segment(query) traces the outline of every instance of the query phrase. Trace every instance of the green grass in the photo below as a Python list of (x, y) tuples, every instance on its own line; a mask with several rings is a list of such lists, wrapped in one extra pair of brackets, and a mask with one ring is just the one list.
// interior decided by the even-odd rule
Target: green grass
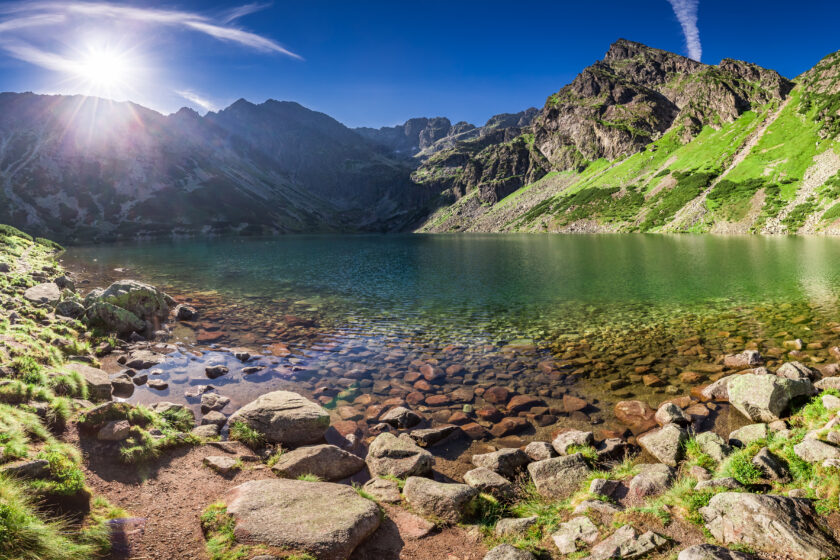
[(320, 482), (323, 480), (318, 476), (314, 474), (308, 473), (306, 474), (302, 474), (297, 477), (297, 480), (301, 481), (312, 482)]
[(262, 448), (266, 443), (263, 435), (243, 422), (233, 422), (231, 425), (229, 435), (230, 439), (240, 441), (250, 448), (254, 450)]
[(234, 534), (235, 523), (233, 517), (227, 513), (226, 507), (222, 502), (209, 505), (200, 516), (200, 523), (206, 539), (206, 549), (211, 560), (242, 560), (249, 557), (251, 553), (251, 547), (237, 544)]
[(649, 199), (646, 205), (649, 209), (644, 220), (638, 228), (644, 232), (653, 230), (663, 226), (669, 222), (680, 209), (703, 192), (717, 175), (718, 171), (688, 171), (673, 174), (678, 182), (672, 189), (664, 189)]

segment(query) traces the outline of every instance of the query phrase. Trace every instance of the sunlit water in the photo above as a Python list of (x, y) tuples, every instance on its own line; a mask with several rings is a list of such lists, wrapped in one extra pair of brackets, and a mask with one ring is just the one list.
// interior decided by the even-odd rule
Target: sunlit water
[[(800, 338), (806, 346), (797, 358), (819, 364), (829, 359), (827, 349), (837, 342), (837, 305), (840, 286), (840, 239), (640, 235), (456, 235), (345, 235), (162, 241), (74, 248), (64, 258), (71, 267), (84, 268), (96, 278), (139, 277), (178, 294), (206, 298), (203, 320), (220, 324), (219, 345), (247, 345), (261, 351), (274, 342), (288, 343), (295, 361), (278, 365), (302, 364), (327, 372), (331, 364), (394, 368), (400, 376), (413, 368), (411, 360), (433, 357), (443, 367), (460, 361), (474, 367), (477, 382), (512, 378), (512, 389), (535, 392), (549, 383), (536, 366), (541, 361), (555, 359), (567, 385), (571, 374), (581, 396), (598, 393), (602, 403), (632, 397), (655, 401), (691, 389), (677, 375), (702, 363), (712, 364), (721, 354), (756, 347), (777, 360), (789, 359), (780, 350), (786, 340)], [(287, 313), (316, 321), (318, 326), (303, 333), (284, 330)], [(256, 379), (233, 392), (238, 401), (262, 391)], [(640, 385), (640, 373), (658, 374), (666, 383), (650, 390)], [(603, 381), (626, 379), (629, 388), (603, 395)], [(698, 337), (690, 351), (682, 344), (690, 337)], [(237, 383), (243, 377), (233, 375), (220, 383)], [(191, 378), (200, 379), (200, 368), (195, 364)], [(392, 358), (394, 348), (400, 348), (400, 359)]]

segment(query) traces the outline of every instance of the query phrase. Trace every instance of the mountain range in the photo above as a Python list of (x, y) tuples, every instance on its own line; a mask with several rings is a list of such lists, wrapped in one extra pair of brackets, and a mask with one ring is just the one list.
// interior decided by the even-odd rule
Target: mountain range
[(168, 117), (137, 105), (87, 97), (0, 93), (0, 221), (63, 240), (99, 240), (168, 234), (236, 233), (253, 234), (324, 231), (468, 231), (796, 233), (840, 234), (840, 53), (831, 54), (793, 81), (752, 63), (726, 59), (713, 66), (627, 40), (619, 40), (597, 61), (535, 109), (492, 117), (482, 126), (436, 118), (416, 118), (396, 127), (350, 129), (328, 116), (293, 103), (270, 100), (258, 105), (241, 99), (225, 109), (202, 116), (186, 108)]

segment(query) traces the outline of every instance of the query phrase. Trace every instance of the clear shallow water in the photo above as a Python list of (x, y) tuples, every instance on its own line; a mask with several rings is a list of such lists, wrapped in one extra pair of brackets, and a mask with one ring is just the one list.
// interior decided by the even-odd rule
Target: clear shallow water
[(840, 292), (840, 240), (820, 238), (789, 238), (636, 235), (462, 235), (292, 236), (268, 239), (232, 239), (192, 240), (76, 248), (68, 252), (68, 260), (94, 261), (104, 272), (118, 268), (181, 291), (214, 291), (245, 303), (298, 302), (301, 310), (316, 310), (342, 322), (398, 333), (421, 327), (504, 339), (538, 330), (576, 332), (601, 323), (655, 321), (657, 315), (775, 302), (808, 302), (822, 308), (834, 309)]
[[(670, 395), (687, 394), (693, 385), (709, 381), (722, 354), (755, 348), (766, 354), (770, 367), (792, 358), (819, 364), (832, 361), (827, 348), (840, 343), (838, 303), (840, 292), (840, 240), (825, 238), (789, 238), (640, 235), (455, 235), (290, 236), (267, 239), (221, 239), (165, 241), (73, 248), (66, 254), (65, 263), (105, 284), (110, 279), (133, 277), (152, 282), (180, 297), (193, 297), (202, 313), (199, 323), (175, 330), (180, 339), (246, 346), (268, 354), (272, 343), (286, 344), (292, 355), (276, 354), (267, 371), (249, 380), (233, 367), (230, 376), (219, 382), (236, 405), (287, 381), (290, 369), (303, 368), (318, 375), (303, 390), (327, 386), (343, 390), (348, 373), (368, 368), (358, 391), (376, 393), (376, 380), (395, 380), (376, 397), (386, 399), (398, 385), (403, 396), (414, 388), (418, 359), (438, 366), (463, 365), (467, 375), (420, 391), (443, 396), (460, 386), (504, 385), (516, 392), (539, 395), (562, 415), (563, 394), (582, 396), (594, 405), (587, 409), (590, 420), (609, 419), (612, 403), (634, 397), (656, 405)], [(141, 387), (134, 398), (155, 400), (179, 396), (179, 384), (201, 384), (202, 361), (226, 359), (210, 352), (183, 365), (172, 364), (166, 368), (171, 390), (162, 395)], [(314, 328), (288, 328), (286, 314), (314, 320)], [(790, 356), (784, 342), (802, 338), (802, 351)], [(428, 407), (435, 412), (460, 410), (461, 401)], [(656, 375), (662, 383), (646, 383), (643, 375)], [(690, 380), (681, 374), (700, 371)]]

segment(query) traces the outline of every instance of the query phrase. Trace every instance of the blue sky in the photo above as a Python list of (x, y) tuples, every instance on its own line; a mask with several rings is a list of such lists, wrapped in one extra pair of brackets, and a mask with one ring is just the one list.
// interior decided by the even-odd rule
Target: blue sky
[[(432, 0), (422, 2), (376, 1), (235, 2), (111, 3), (30, 0), (26, 2), (0, 2), (0, 90), (95, 94), (134, 101), (167, 113), (189, 105), (201, 111), (223, 108), (240, 97), (259, 103), (268, 98), (294, 101), (329, 114), (349, 126), (393, 126), (413, 116), (445, 116), (480, 124), (493, 114), (542, 106), (548, 96), (572, 80), (582, 68), (603, 56), (611, 42), (620, 37), (689, 55), (685, 32), (669, 0), (579, 2)], [(792, 77), (814, 65), (823, 56), (840, 48), (835, 29), (840, 7), (829, 1), (810, 1), (799, 6), (774, 1), (671, 0), (679, 9), (695, 12), (703, 62), (715, 64), (726, 56), (755, 62)]]

